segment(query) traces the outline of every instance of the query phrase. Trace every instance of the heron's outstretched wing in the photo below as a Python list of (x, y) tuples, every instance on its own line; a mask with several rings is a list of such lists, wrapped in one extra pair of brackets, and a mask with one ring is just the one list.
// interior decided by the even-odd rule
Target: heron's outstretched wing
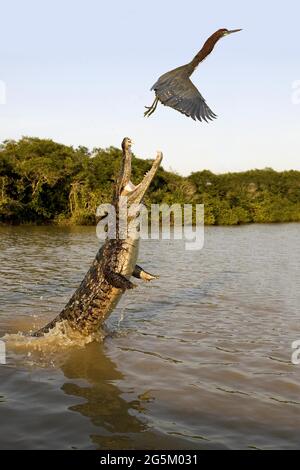
[(195, 120), (197, 119), (200, 121), (204, 120), (207, 122), (217, 117), (208, 106), (205, 100), (195, 86), (188, 77), (181, 78), (175, 77), (167, 79), (159, 79), (152, 87), (162, 104), (169, 106), (184, 114), (189, 117), (191, 117)]

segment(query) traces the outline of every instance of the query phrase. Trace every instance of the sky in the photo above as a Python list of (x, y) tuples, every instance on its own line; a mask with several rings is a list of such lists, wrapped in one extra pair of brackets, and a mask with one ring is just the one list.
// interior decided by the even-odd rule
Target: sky
[[(299, 37), (300, 3), (296, 0), (254, 0), (247, 2), (225, 0), (153, 0), (149, 2), (138, 0), (50, 0), (14, 0), (6, 1), (0, 0), (1, 12), (0, 45), (0, 141), (19, 138), (24, 135), (51, 139), (68, 145), (94, 147), (120, 146), (123, 136), (130, 136), (135, 143), (133, 149), (136, 155), (145, 158), (154, 158), (157, 149), (164, 152), (163, 166), (184, 175), (207, 168), (215, 173), (270, 167), (279, 170), (300, 168), (300, 44)], [(216, 30), (223, 27), (230, 29), (243, 28), (242, 32), (221, 39), (212, 53), (191, 78), (219, 119), (208, 124), (196, 122), (161, 104), (150, 118), (143, 118), (144, 106), (152, 103), (154, 97), (150, 88), (161, 74), (191, 60), (207, 38)]]

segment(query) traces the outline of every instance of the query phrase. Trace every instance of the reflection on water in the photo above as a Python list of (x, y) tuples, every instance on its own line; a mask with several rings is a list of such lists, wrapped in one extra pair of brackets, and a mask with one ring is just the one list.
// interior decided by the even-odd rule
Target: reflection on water
[(0, 448), (201, 448), (297, 448), (300, 419), (300, 390), (299, 367), (291, 364), (291, 343), (300, 337), (298, 325), (299, 287), (299, 225), (281, 225), (207, 229), (204, 249), (200, 252), (185, 252), (181, 241), (142, 242), (140, 264), (161, 274), (160, 280), (152, 284), (139, 284), (139, 288), (125, 296), (108, 323), (109, 334), (104, 343), (95, 342), (85, 345), (68, 343), (61, 338), (31, 339), (15, 333), (40, 326), (60, 310), (86, 271), (97, 249), (97, 241), (92, 228), (1, 227), (0, 234), (1, 283), (0, 335), (7, 334), (8, 364), (0, 367)]
[[(71, 354), (68, 360), (63, 366), (62, 370), (66, 378), (71, 380), (64, 383), (62, 390), (68, 395), (79, 397), (83, 399), (81, 403), (70, 407), (70, 409), (79, 413), (84, 416), (89, 418), (93, 424), (99, 428), (99, 435), (93, 434), (91, 438), (94, 442), (105, 448), (115, 447), (115, 443), (130, 441), (126, 436), (127, 432), (137, 434), (146, 430), (146, 426), (139, 420), (135, 416), (130, 414), (130, 410), (135, 409), (142, 410), (141, 403), (137, 400), (123, 400), (121, 391), (114, 383), (123, 378), (122, 374), (108, 356), (104, 354), (103, 350), (99, 345), (91, 344), (85, 352), (87, 360), (82, 361), (82, 351), (77, 351)], [(74, 383), (73, 379), (85, 379), (88, 383), (82, 384)]]
[[(93, 343), (88, 346), (83, 357), (82, 352), (78, 350), (71, 353), (68, 359), (61, 368), (67, 381), (63, 384), (62, 389), (67, 395), (83, 398), (79, 404), (73, 405), (69, 409), (89, 418), (91, 422), (97, 429), (90, 436), (92, 442), (101, 449), (116, 449), (121, 448), (125, 449), (144, 448), (158, 448), (162, 445), (166, 448), (180, 446), (188, 447), (185, 443), (175, 439), (165, 439), (163, 443), (161, 433), (151, 431), (148, 426), (144, 414), (147, 409), (146, 404), (151, 399), (146, 392), (142, 396), (136, 397), (134, 393), (128, 393), (126, 397), (117, 385), (124, 377), (116, 365), (103, 350), (103, 345)], [(76, 383), (73, 379), (84, 379), (87, 383)], [(133, 394), (133, 399), (129, 396)]]

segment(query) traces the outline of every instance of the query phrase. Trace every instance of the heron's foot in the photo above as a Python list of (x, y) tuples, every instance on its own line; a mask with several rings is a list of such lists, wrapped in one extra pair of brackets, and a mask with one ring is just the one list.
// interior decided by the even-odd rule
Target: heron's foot
[(153, 106), (148, 107), (146, 106), (144, 107), (148, 110), (144, 112), (144, 117), (148, 117), (152, 115), (155, 110)]
[(155, 98), (155, 99), (152, 105), (148, 107), (149, 106), (145, 106), (145, 107), (147, 111), (145, 111), (144, 116), (145, 117), (149, 117), (153, 114), (157, 107), (158, 102), (158, 98)]
[(149, 117), (150, 109), (151, 111), (152, 107), (148, 107), (146, 106), (144, 107), (148, 110), (144, 112), (144, 117), (148, 117), (147, 116)]

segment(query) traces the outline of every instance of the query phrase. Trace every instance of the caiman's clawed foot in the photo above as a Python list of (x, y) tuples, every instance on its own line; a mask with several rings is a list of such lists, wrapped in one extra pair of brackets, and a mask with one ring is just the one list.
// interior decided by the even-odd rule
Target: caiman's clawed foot
[(145, 281), (150, 281), (156, 279), (160, 278), (159, 277), (158, 275), (154, 275), (147, 272), (143, 270), (140, 266), (136, 265), (134, 270), (132, 274), (135, 277), (139, 279), (141, 279)]
[(146, 112), (145, 110), (144, 117), (149, 117), (153, 114), (157, 107), (158, 102), (158, 98), (155, 98), (154, 102), (153, 103), (150, 107), (145, 106), (145, 107), (147, 110)]
[(106, 269), (104, 275), (105, 273), (105, 278), (113, 287), (125, 290), (130, 289), (131, 289), (138, 287), (134, 284), (124, 276), (122, 274), (111, 271), (107, 269)]

